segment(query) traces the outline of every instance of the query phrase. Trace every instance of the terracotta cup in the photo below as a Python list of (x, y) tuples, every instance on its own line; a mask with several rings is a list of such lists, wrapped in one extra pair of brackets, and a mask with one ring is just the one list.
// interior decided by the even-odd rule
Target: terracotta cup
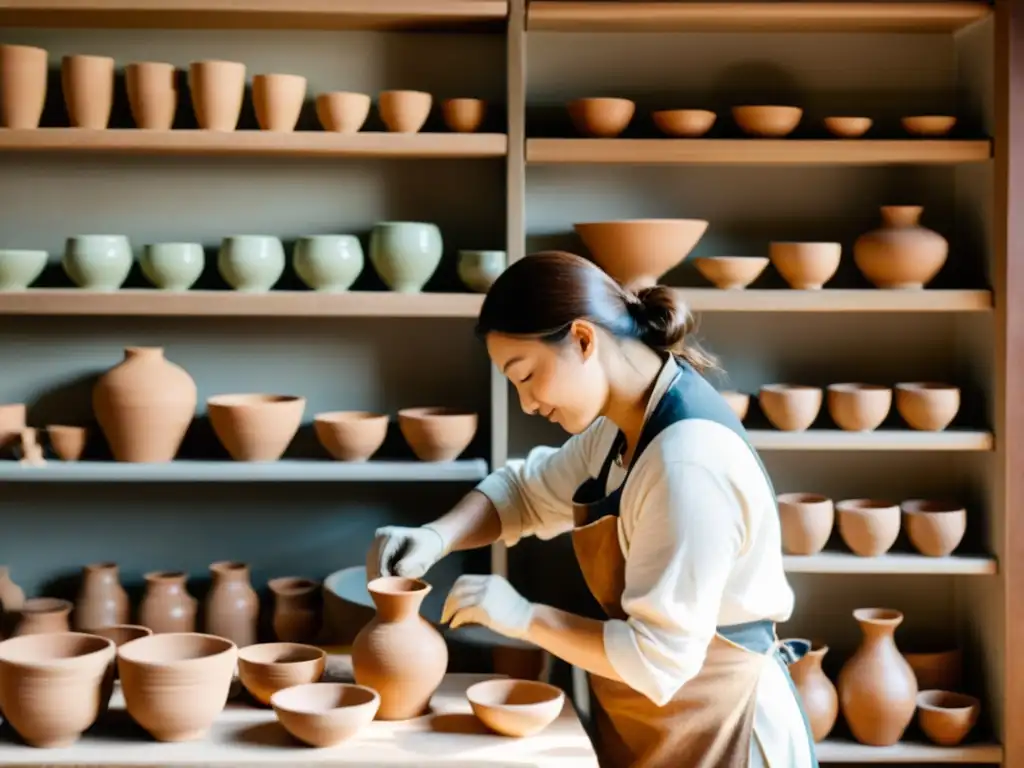
[(21, 433), (26, 427), (27, 409), (25, 404), (17, 403), (10, 404), (0, 404), (0, 451), (8, 450), (17, 443)]
[(307, 81), (305, 77), (288, 74), (260, 74), (253, 78), (253, 99), (258, 123), (263, 131), (288, 132), (294, 131), (300, 115), (306, 94)]
[(0, 45), (0, 127), (15, 129), (38, 129), (44, 107), (47, 85), (47, 51), (36, 47), (17, 45)]
[(130, 64), (126, 68), (126, 84), (132, 116), (138, 128), (146, 130), (171, 130), (177, 106), (176, 70), (172, 64), (159, 62), (139, 62)]
[(482, 124), (486, 114), (486, 102), (480, 99), (472, 98), (453, 98), (442, 101), (442, 116), (447, 127), (454, 132), (476, 132)]
[(239, 119), (245, 91), (246, 66), (241, 63), (215, 60), (193, 62), (190, 66), (188, 79), (194, 113), (200, 129), (228, 132), (235, 130)]
[(829, 413), (834, 422), (844, 431), (873, 431), (883, 423), (891, 408), (893, 396), (892, 388), (862, 383), (837, 383), (828, 386), (827, 405)]
[(926, 431), (940, 431), (945, 429), (955, 418), (960, 408), (961, 398), (960, 388), (948, 384), (929, 382), (908, 382), (895, 385), (896, 406), (900, 415), (912, 429)]
[(63, 57), (61, 73), (63, 94), (70, 122), (73, 127), (96, 129), (105, 129), (108, 125), (113, 104), (114, 72), (115, 63), (112, 57), (85, 55), (73, 55)]
[(838, 514), (838, 526), (842, 539), (854, 554), (863, 557), (875, 557), (884, 554), (893, 546), (900, 531), (900, 507), (890, 501), (874, 499), (848, 499), (836, 503), (836, 510)]
[(811, 493), (785, 493), (777, 497), (780, 519), (783, 550), (788, 554), (805, 556), (817, 554), (823, 549), (833, 531), (834, 517), (834, 508), (832, 500), (823, 495)]
[(967, 519), (966, 509), (960, 504), (952, 502), (916, 499), (904, 501), (901, 505), (903, 516), (903, 522), (912, 545), (923, 555), (934, 557), (944, 557), (950, 555), (959, 545), (966, 531)]
[(84, 452), (87, 442), (88, 432), (85, 427), (62, 425), (47, 425), (45, 428), (51, 448), (62, 461), (78, 461)]
[(961, 693), (939, 690), (923, 690), (917, 694), (918, 721), (921, 728), (930, 741), (943, 747), (952, 747), (961, 743), (973, 729), (978, 719), (981, 702), (975, 697)]
[(415, 133), (420, 131), (429, 116), (432, 103), (432, 95), (426, 92), (407, 90), (382, 91), (379, 95), (378, 108), (382, 120), (389, 131), (401, 133)]
[(593, 97), (577, 99), (569, 102), (567, 107), (571, 121), (578, 132), (585, 136), (595, 138), (613, 138), (619, 136), (627, 128), (635, 113), (635, 102), (621, 98)]
[(777, 429), (785, 431), (803, 431), (811, 427), (820, 412), (823, 399), (823, 391), (818, 387), (782, 383), (761, 386), (758, 397), (759, 405), (767, 418)]
[(372, 100), (368, 94), (338, 91), (319, 94), (316, 100), (316, 110), (318, 118), (324, 130), (341, 133), (354, 133), (360, 131), (368, 116)]

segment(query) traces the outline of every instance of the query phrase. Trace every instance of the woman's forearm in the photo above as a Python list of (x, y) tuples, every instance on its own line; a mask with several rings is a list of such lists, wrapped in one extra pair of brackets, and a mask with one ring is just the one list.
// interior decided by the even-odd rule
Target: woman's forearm
[(497, 510), (489, 498), (479, 491), (473, 490), (464, 497), (447, 513), (429, 525), (438, 531), (448, 544), (448, 551), (475, 549), (491, 545), (499, 539), (501, 534), (501, 523)]
[(537, 604), (525, 639), (542, 648), (556, 657), (588, 672), (616, 681), (623, 681), (609, 661), (604, 647), (604, 622), (575, 615), (549, 606)]

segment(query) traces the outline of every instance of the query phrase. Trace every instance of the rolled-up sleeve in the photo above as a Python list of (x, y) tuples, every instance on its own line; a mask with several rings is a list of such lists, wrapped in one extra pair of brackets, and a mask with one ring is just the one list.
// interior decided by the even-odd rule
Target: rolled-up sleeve
[(604, 642), (609, 661), (625, 683), (660, 706), (666, 704), (684, 684), (699, 673), (715, 631), (723, 592), (744, 538), (744, 517), (740, 499), (727, 480), (700, 464), (688, 461), (664, 464), (657, 462), (647, 472), (634, 472), (630, 482), (637, 484), (630, 494), (641, 511), (632, 534), (625, 569), (625, 588), (621, 602), (628, 619), (606, 621), (604, 629)]

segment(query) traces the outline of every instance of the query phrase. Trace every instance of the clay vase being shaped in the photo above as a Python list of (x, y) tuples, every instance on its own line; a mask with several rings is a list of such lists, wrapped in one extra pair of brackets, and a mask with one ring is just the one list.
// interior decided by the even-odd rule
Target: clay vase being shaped
[(29, 599), (24, 602), (17, 616), (11, 636), (37, 635), (66, 632), (70, 631), (69, 617), (74, 605), (68, 601), (56, 598), (43, 597)]
[(95, 415), (116, 460), (126, 462), (167, 462), (174, 459), (195, 413), (197, 398), (197, 389), (194, 381), (184, 369), (166, 360), (163, 348), (129, 347), (124, 350), (124, 360), (101, 377), (94, 386), (92, 398)]
[(73, 619), (75, 630), (83, 632), (91, 632), (112, 625), (127, 624), (129, 620), (129, 600), (126, 592), (119, 582), (119, 569), (115, 563), (98, 563), (87, 565), (83, 570), (82, 582), (75, 604)]
[(949, 247), (946, 239), (937, 233), (920, 225), (919, 220), (924, 209), (920, 206), (883, 206), (881, 210), (883, 227), (860, 236), (854, 244), (854, 263), (869, 282), (882, 289), (921, 289), (937, 275), (946, 261)]
[(47, 51), (41, 48), (18, 45), (0, 45), (0, 127), (14, 129), (38, 129), (44, 107), (47, 85)]
[(444, 639), (436, 629), (419, 615), (420, 605), (432, 587), (422, 580), (397, 577), (383, 577), (370, 581), (367, 587), (376, 607), (376, 615), (356, 636), (351, 650), (355, 682), (378, 691), (382, 700), (376, 719), (385, 720), (403, 720), (416, 717), (426, 712), (431, 697), (439, 686), (447, 670), (448, 652)]
[(180, 572), (152, 572), (145, 575), (146, 589), (139, 607), (139, 624), (148, 628), (155, 634), (170, 633), (189, 633), (195, 631), (197, 602), (186, 590), (187, 574)]
[(405, 293), (419, 293), (439, 266), (443, 252), (443, 243), (440, 229), (432, 223), (408, 222), (382, 222), (374, 226), (370, 239), (370, 261), (385, 284), (393, 291)]
[(822, 670), (822, 662), (829, 649), (823, 645), (814, 645), (804, 640), (810, 648), (801, 659), (790, 665), (788, 669), (801, 700), (810, 725), (814, 741), (821, 742), (829, 735), (835, 724), (838, 714), (838, 695), (835, 687)]
[(250, 582), (250, 567), (244, 563), (223, 561), (214, 563), (209, 567), (212, 577), (211, 588), (206, 597), (204, 608), (206, 632), (232, 641), (237, 647), (244, 647), (256, 643), (259, 606), (259, 599)]
[(314, 580), (297, 577), (282, 577), (270, 580), (268, 586), (274, 596), (274, 604), (272, 624), (275, 635), (281, 642), (304, 643), (313, 642), (322, 627), (322, 611), (321, 584)]
[(854, 618), (859, 622), (863, 635), (862, 643), (852, 657), (844, 664), (837, 681), (841, 711), (855, 739), (862, 744), (881, 747), (894, 745), (901, 739), (915, 712), (918, 687), (914, 672), (897, 648), (894, 637), (895, 630), (903, 620), (903, 614), (895, 609), (867, 608), (854, 611)]
[(103, 56), (81, 55), (73, 55), (62, 58), (61, 79), (64, 99), (71, 126), (90, 129), (105, 129), (108, 125), (113, 104), (114, 74), (115, 63), (113, 58)]
[(137, 128), (145, 130), (171, 130), (174, 118), (178, 99), (175, 68), (173, 64), (158, 62), (138, 62), (126, 66), (126, 83), (131, 112)]
[(213, 60), (192, 62), (189, 69), (188, 80), (194, 114), (200, 129), (224, 132), (234, 131), (237, 127), (245, 92), (246, 67), (243, 63)]

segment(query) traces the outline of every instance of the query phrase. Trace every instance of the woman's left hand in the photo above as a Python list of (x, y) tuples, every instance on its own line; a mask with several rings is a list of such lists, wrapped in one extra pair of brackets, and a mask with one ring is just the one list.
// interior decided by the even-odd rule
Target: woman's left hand
[(534, 610), (533, 604), (520, 595), (503, 576), (496, 575), (462, 575), (454, 584), (445, 602), (442, 615), (442, 623), (449, 623), (452, 630), (464, 624), (479, 624), (507, 637), (522, 638), (529, 630)]

